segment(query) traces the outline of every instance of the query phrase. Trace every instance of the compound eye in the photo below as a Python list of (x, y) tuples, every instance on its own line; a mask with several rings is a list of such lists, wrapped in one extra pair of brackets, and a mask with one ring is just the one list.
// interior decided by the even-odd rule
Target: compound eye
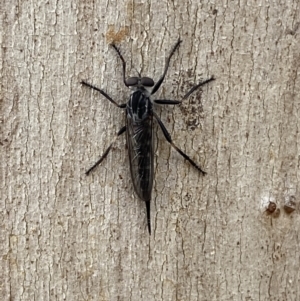
[(126, 85), (129, 86), (134, 86), (138, 84), (139, 78), (137, 77), (130, 77), (126, 79)]
[(153, 79), (152, 79), (148, 77), (144, 77), (142, 78), (141, 79), (141, 85), (145, 86), (146, 87), (150, 87), (154, 86), (154, 82)]

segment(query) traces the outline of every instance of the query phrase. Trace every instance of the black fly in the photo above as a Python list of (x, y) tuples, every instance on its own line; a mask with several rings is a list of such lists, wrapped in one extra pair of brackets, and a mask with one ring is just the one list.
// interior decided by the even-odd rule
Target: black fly
[[(120, 51), (115, 44), (111, 45), (122, 62), (123, 70), (123, 80), (125, 85), (132, 90), (128, 102), (120, 105), (116, 102), (107, 94), (102, 90), (84, 81), (81, 83), (99, 92), (112, 103), (119, 108), (125, 109), (126, 115), (126, 125), (121, 128), (108, 148), (100, 158), (91, 168), (86, 171), (87, 175), (106, 158), (112, 146), (118, 137), (126, 131), (126, 134), (130, 164), (131, 175), (135, 191), (138, 197), (146, 203), (147, 221), (149, 234), (151, 234), (150, 209), (151, 194), (152, 190), (154, 174), (154, 160), (153, 137), (153, 116), (158, 123), (166, 139), (176, 151), (180, 154), (204, 175), (205, 173), (200, 166), (195, 163), (192, 159), (181, 150), (173, 143), (170, 135), (163, 123), (153, 109), (153, 103), (168, 105), (173, 105), (180, 104), (182, 101), (164, 99), (160, 100), (152, 100), (151, 97), (160, 87), (164, 79), (168, 69), (171, 58), (182, 41), (179, 39), (172, 49), (166, 61), (164, 72), (160, 79), (155, 84), (152, 78), (139, 76), (137, 77), (130, 77), (126, 79), (126, 63)], [(182, 100), (186, 99), (192, 93), (204, 84), (214, 80), (214, 76), (201, 82), (190, 89), (185, 95)]]

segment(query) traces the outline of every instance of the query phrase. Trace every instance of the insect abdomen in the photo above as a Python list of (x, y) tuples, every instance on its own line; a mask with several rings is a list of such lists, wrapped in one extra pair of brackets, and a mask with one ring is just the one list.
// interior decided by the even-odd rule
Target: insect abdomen
[(135, 91), (131, 96), (131, 98), (127, 105), (126, 109), (127, 113), (126, 120), (128, 152), (130, 163), (130, 170), (134, 188), (137, 195), (140, 199), (146, 202), (149, 232), (151, 232), (150, 227), (150, 203), (154, 174), (153, 176), (154, 168), (153, 133), (153, 120), (152, 105), (149, 98), (139, 91)]
[(133, 184), (138, 197), (144, 201), (149, 201), (151, 198), (151, 194), (153, 182), (153, 163), (154, 159), (153, 152), (153, 143), (152, 124), (153, 120), (151, 115), (147, 119), (141, 122), (134, 122), (129, 118), (127, 118), (127, 137), (128, 151), (130, 163), (130, 167)]

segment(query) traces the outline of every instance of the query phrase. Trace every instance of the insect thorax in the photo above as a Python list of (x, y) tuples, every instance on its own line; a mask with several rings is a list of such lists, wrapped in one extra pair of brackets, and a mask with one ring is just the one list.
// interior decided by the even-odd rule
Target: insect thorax
[(131, 93), (130, 98), (130, 99), (127, 104), (127, 111), (128, 117), (132, 118), (134, 123), (135, 122), (141, 122), (147, 119), (152, 116), (152, 104), (149, 96), (149, 92), (146, 90), (139, 89)]

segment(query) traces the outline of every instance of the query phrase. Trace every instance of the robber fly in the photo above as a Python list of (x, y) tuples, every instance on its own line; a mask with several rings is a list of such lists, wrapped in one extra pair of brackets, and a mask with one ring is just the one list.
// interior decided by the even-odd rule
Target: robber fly
[[(121, 128), (118, 132), (110, 145), (97, 162), (85, 172), (88, 176), (106, 157), (111, 149), (117, 138), (119, 136), (126, 132), (131, 175), (135, 192), (140, 199), (145, 202), (146, 206), (148, 231), (151, 235), (150, 208), (151, 194), (152, 190), (154, 173), (153, 119), (156, 119), (166, 139), (174, 149), (205, 176), (205, 171), (186, 154), (174, 144), (168, 131), (158, 116), (153, 109), (153, 103), (165, 105), (173, 105), (180, 104), (182, 101), (163, 99), (152, 99), (151, 96), (157, 92), (164, 80), (172, 57), (182, 41), (179, 39), (172, 49), (167, 59), (163, 74), (155, 84), (152, 78), (146, 77), (142, 77), (139, 73), (137, 77), (132, 77), (126, 78), (126, 63), (120, 51), (115, 44), (110, 44), (113, 48), (122, 62), (123, 72), (123, 83), (132, 91), (127, 103), (119, 104), (101, 89), (82, 80), (82, 84), (91, 88), (99, 92), (114, 105), (125, 110), (126, 116), (126, 125)], [(201, 82), (190, 89), (185, 95), (182, 100), (186, 99), (196, 90), (203, 85), (214, 80), (214, 76)]]

